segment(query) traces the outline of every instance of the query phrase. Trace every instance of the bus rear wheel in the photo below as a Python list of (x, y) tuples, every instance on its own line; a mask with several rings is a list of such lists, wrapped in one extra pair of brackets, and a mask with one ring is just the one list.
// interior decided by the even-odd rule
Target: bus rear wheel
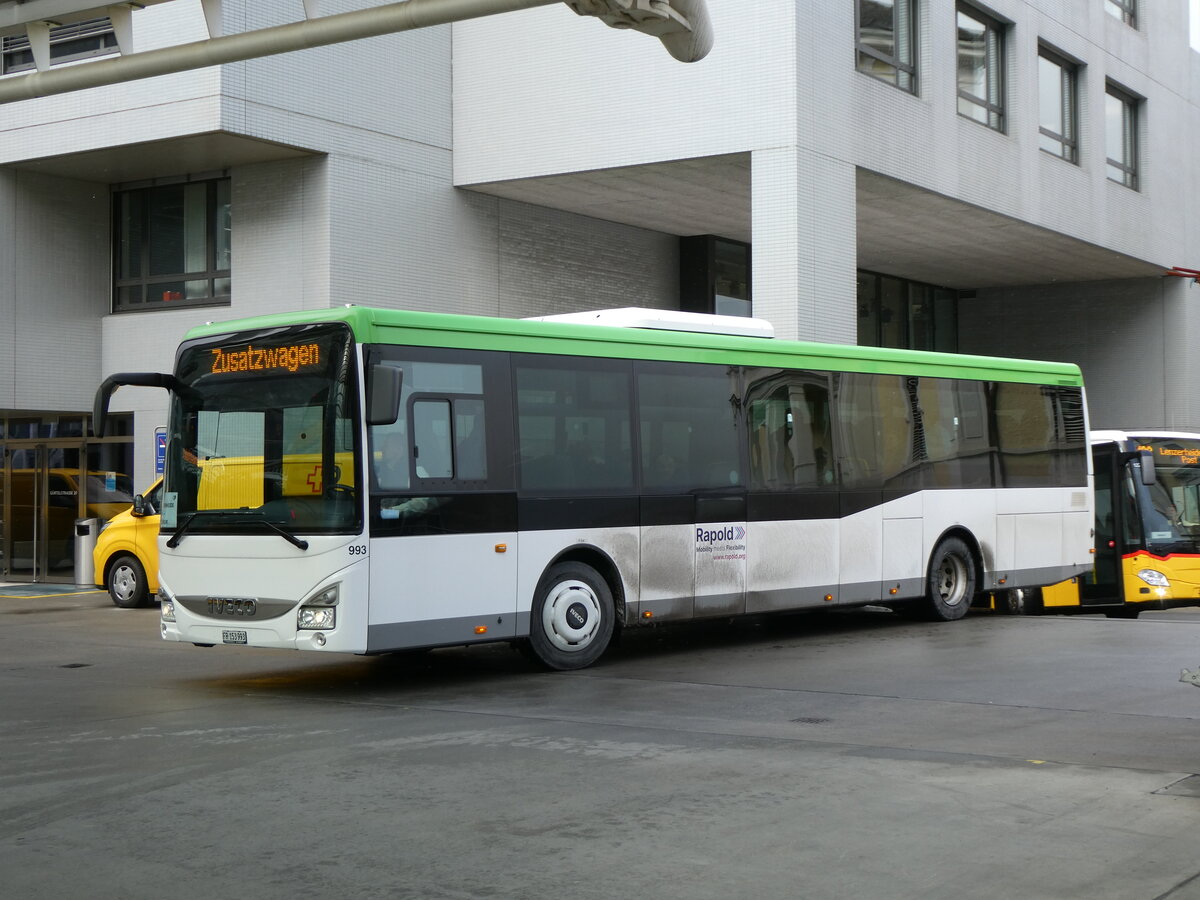
[(597, 660), (608, 646), (614, 630), (615, 609), (611, 591), (603, 578), (592, 567), (576, 562), (563, 562), (552, 566), (542, 578), (535, 596), (530, 619), (529, 649), (536, 660), (548, 668), (558, 670), (570, 670), (584, 668)]
[(972, 553), (965, 541), (956, 537), (948, 537), (939, 543), (931, 556), (927, 579), (927, 587), (923, 611), (929, 619), (949, 621), (960, 619), (967, 613), (976, 592), (976, 572)]

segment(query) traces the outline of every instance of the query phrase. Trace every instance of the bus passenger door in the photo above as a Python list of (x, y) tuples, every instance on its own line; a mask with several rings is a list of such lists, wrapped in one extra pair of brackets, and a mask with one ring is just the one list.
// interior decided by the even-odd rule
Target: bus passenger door
[(642, 526), (640, 530), (641, 552), (640, 587), (640, 605), (635, 614), (647, 615), (658, 621), (689, 619), (694, 613), (696, 544), (695, 539), (695, 499), (689, 495), (670, 496), (643, 496), (640, 501)]
[(695, 550), (695, 617), (741, 614), (745, 611), (746, 599), (747, 518), (745, 493), (726, 496), (698, 496), (696, 501)]
[(511, 460), (504, 459), (512, 441), (510, 418), (491, 410), (507, 408), (505, 360), (490, 354), (413, 348), (379, 347), (375, 360), (401, 369), (401, 411), (397, 422), (370, 427), (366, 480), (370, 489), (370, 602), (367, 646), (371, 650), (462, 644), (516, 637), (517, 515)]
[(1121, 449), (1116, 443), (1096, 445), (1093, 450), (1095, 497), (1095, 553), (1093, 570), (1080, 579), (1080, 602), (1082, 606), (1106, 605), (1124, 602), (1121, 573), (1124, 544), (1122, 537), (1130, 524), (1136, 529), (1136, 521), (1126, 523), (1127, 517), (1124, 513), (1134, 501), (1128, 469), (1118, 467)]

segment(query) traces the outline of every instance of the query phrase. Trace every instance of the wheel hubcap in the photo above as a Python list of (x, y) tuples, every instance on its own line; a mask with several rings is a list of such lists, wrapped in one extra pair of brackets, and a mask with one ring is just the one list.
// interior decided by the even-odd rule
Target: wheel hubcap
[(955, 606), (964, 600), (966, 591), (967, 573), (965, 561), (955, 555), (951, 554), (946, 556), (942, 561), (937, 572), (937, 589), (942, 602), (949, 606)]
[(576, 580), (568, 580), (556, 584), (551, 590), (542, 610), (542, 622), (546, 636), (557, 649), (569, 652), (577, 652), (587, 647), (594, 638), (601, 623), (601, 607), (593, 591), (586, 583)]
[(131, 568), (127, 567), (120, 567), (113, 572), (112, 582), (114, 591), (122, 600), (127, 600), (133, 595), (136, 585), (136, 579)]

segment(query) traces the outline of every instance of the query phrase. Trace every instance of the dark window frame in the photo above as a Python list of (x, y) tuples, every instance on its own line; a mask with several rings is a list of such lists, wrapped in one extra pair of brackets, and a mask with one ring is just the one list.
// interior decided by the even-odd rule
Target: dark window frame
[(1039, 61), (1044, 59), (1059, 69), (1059, 93), (1062, 119), (1065, 133), (1060, 134), (1042, 123), (1039, 108), (1039, 134), (1061, 147), (1058, 152), (1043, 145), (1041, 140), (1039, 149), (1048, 154), (1075, 164), (1079, 164), (1079, 127), (1078, 100), (1080, 64), (1044, 44), (1039, 44)]
[[(858, 345), (953, 352), (958, 351), (957, 308), (961, 293), (953, 289), (861, 269), (857, 273)], [(883, 314), (885, 309), (884, 290), (885, 283), (899, 290), (900, 309), (894, 311), (898, 316), (892, 329), (901, 339), (892, 341), (885, 340), (889, 322)], [(913, 327), (921, 322), (925, 324), (924, 340), (918, 341)], [(914, 304), (931, 304), (920, 316)], [(870, 282), (870, 295), (865, 297), (862, 288), (866, 282)], [(863, 334), (863, 324), (869, 324), (872, 334)]]
[[(1007, 96), (1006, 82), (1007, 78), (1006, 58), (1008, 42), (1008, 25), (973, 4), (958, 0), (955, 10), (956, 46), (956, 72), (961, 69), (962, 47), (957, 37), (959, 16), (965, 16), (984, 27), (984, 39), (985, 51), (984, 66), (987, 96), (981, 97), (961, 88), (957, 88), (957, 105), (959, 115), (998, 132), (1006, 134), (1007, 126), (1006, 106)], [(965, 102), (971, 110), (983, 112), (983, 120), (962, 109)], [(990, 53), (995, 60), (994, 72), (988, 65), (989, 45), (995, 48)]]
[[(1106, 138), (1107, 136), (1107, 99), (1110, 97), (1122, 103), (1122, 125), (1121, 148), (1124, 159), (1116, 159), (1111, 154), (1111, 149), (1106, 139), (1106, 171), (1108, 180), (1136, 191), (1141, 191), (1138, 131), (1142, 115), (1141, 111), (1142, 99), (1114, 82), (1108, 81), (1105, 88), (1106, 102)], [(1119, 173), (1119, 177), (1114, 177), (1114, 170)]]
[(1105, 9), (1108, 14), (1134, 29), (1138, 29), (1137, 0), (1104, 0)]
[[(231, 179), (227, 176), (189, 179), (171, 179), (156, 183), (129, 188), (118, 186), (112, 190), (113, 254), (113, 287), (111, 305), (113, 313), (135, 313), (154, 309), (220, 305), (227, 306), (231, 303), (231, 267), (218, 266), (218, 255), (223, 252), (231, 256), (232, 246), (230, 215), (223, 225), (217, 220), (223, 209), (231, 208)], [(151, 273), (151, 235), (155, 193), (180, 186), (203, 185), (205, 189), (204, 236), (206, 267), (201, 270), (165, 273)], [(137, 242), (137, 275), (123, 275), (123, 253), (126, 234), (123, 212), (123, 199), (136, 194), (145, 195), (137, 216), (139, 222), (133, 239)], [(156, 286), (207, 281), (207, 290), (202, 296), (187, 298), (184, 291), (163, 291), (160, 299), (154, 299), (152, 289)], [(224, 245), (219, 245), (215, 235), (220, 225), (228, 233)]]
[[(862, 0), (857, 0), (855, 7), (856, 69), (862, 73), (914, 95), (919, 93), (918, 63), (919, 53), (918, 0), (897, 0), (892, 9), (892, 25), (891, 32), (896, 50), (893, 54), (882, 53), (863, 38)], [(881, 73), (873, 63), (880, 63), (884, 68)], [(907, 4), (906, 10), (901, 8), (901, 4)], [(907, 46), (907, 55), (901, 48)]]

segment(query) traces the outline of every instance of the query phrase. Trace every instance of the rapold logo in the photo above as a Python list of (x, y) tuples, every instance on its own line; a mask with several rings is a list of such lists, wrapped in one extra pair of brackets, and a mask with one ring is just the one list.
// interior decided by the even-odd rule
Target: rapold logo
[(746, 529), (739, 525), (728, 525), (712, 528), (696, 527), (696, 554), (705, 554), (707, 559), (715, 561), (742, 560), (746, 558)]
[(707, 529), (697, 526), (696, 533), (696, 543), (709, 543), (735, 541), (744, 540), (746, 533), (744, 527), (731, 525), (716, 529)]

